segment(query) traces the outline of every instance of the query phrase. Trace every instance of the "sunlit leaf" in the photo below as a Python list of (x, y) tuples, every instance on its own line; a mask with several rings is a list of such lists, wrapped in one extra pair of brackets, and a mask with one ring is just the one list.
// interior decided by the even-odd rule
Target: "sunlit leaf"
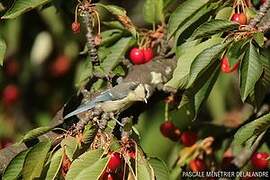
[(58, 173), (60, 169), (64, 155), (63, 149), (62, 148), (60, 149), (53, 154), (49, 167), (47, 172), (46, 179), (47, 180), (52, 180), (56, 179)]
[(101, 34), (101, 39), (102, 37), (101, 41), (102, 39), (100, 46), (107, 46), (111, 45), (121, 38), (123, 34), (123, 31), (118, 29), (110, 29), (112, 30), (103, 31)]
[(150, 157), (149, 162), (154, 170), (155, 175), (156, 179), (157, 180), (168, 180), (169, 178), (169, 171), (165, 163), (161, 160), (157, 158), (151, 158)]
[(5, 170), (3, 177), (3, 180), (12, 180), (17, 179), (21, 172), (23, 168), (23, 166), (26, 156), (28, 152), (28, 150), (24, 150), (26, 151), (23, 151), (14, 157), (9, 164)]
[(168, 37), (171, 38), (171, 37), (177, 30), (181, 25), (183, 23), (194, 14), (201, 8), (210, 1), (208, 0), (188, 0), (179, 5), (177, 9), (171, 14), (168, 25)]
[(93, 68), (92, 63), (89, 58), (85, 58), (87, 59), (83, 59), (85, 60), (79, 64), (76, 69), (75, 80), (75, 86), (79, 88), (84, 86), (88, 81), (90, 77), (91, 77), (93, 72)]
[(198, 38), (205, 38), (209, 36), (213, 35), (217, 33), (233, 30), (238, 28), (238, 24), (233, 23), (232, 21), (226, 20), (220, 20), (214, 19), (210, 21), (205, 23), (198, 27), (194, 33), (193, 33), (191, 38), (195, 39)]
[(7, 47), (5, 42), (0, 36), (0, 65), (3, 65), (3, 60), (4, 60)]
[(78, 147), (78, 143), (77, 139), (71, 136), (67, 136), (66, 138), (62, 140), (61, 145), (64, 150), (65, 148), (65, 153), (69, 159), (70, 160), (72, 161), (74, 157), (74, 155)]
[(41, 142), (32, 147), (28, 153), (25, 160), (22, 172), (23, 179), (26, 180), (31, 180), (37, 178), (39, 178), (42, 172), (45, 161), (48, 153), (51, 147), (51, 142), (49, 141), (44, 141), (46, 142)]
[(144, 4), (143, 12), (144, 16), (144, 20), (148, 23), (154, 24), (157, 23), (164, 21), (163, 6), (163, 0), (146, 0)]
[(31, 130), (25, 135), (24, 136), (21, 141), (21, 142), (25, 142), (38, 137), (52, 130), (54, 128), (50, 127), (48, 127), (44, 126), (46, 127), (41, 127)]
[(86, 179), (97, 180), (99, 179), (105, 169), (109, 159), (110, 158), (106, 157), (98, 160), (90, 166), (84, 169), (82, 169), (78, 176), (73, 180), (82, 180)]
[(254, 39), (259, 46), (262, 47), (264, 46), (264, 33), (260, 32), (256, 32), (258, 33), (254, 33), (253, 36)]
[(245, 101), (249, 94), (254, 90), (256, 82), (258, 81), (263, 71), (262, 66), (261, 62), (260, 64), (260, 59), (259, 54), (256, 48), (253, 44), (251, 40), (243, 58), (241, 65), (240, 74), (240, 90), (242, 101)]
[(230, 19), (231, 13), (232, 15), (233, 7), (226, 7), (224, 8), (219, 11), (218, 12), (216, 15), (215, 19), (227, 20)]
[(137, 174), (136, 176), (138, 180), (154, 180), (154, 174), (153, 170), (150, 165), (148, 161), (146, 159), (141, 149), (138, 149), (137, 153), (136, 162)]
[(94, 150), (88, 151), (83, 154), (76, 159), (74, 161), (71, 165), (71, 166), (66, 176), (66, 179), (69, 180), (74, 180), (81, 172), (83, 170), (91, 166), (100, 159), (103, 153), (104, 152), (100, 149), (96, 149), (98, 150)]
[(6, 12), (2, 18), (6, 19), (11, 18), (15, 18), (20, 15), (39, 6), (42, 5), (43, 5), (51, 1), (52, 0), (17, 0), (12, 8)]
[(265, 115), (243, 126), (238, 130), (234, 136), (233, 144), (238, 145), (244, 145), (248, 140), (254, 136), (259, 136), (259, 135), (270, 127), (270, 115), (269, 113)]
[(118, 41), (110, 48), (110, 52), (111, 52), (104, 60), (101, 65), (102, 68), (104, 69), (105, 73), (108, 73), (114, 69), (121, 61), (127, 51), (134, 43), (134, 39), (131, 37), (123, 37)]
[(83, 134), (83, 140), (82, 138), (83, 143), (88, 144), (92, 143), (92, 142), (94, 139), (96, 135), (98, 128), (95, 126), (91, 124), (87, 124), (84, 129)]
[(179, 88), (184, 88), (186, 87), (188, 78), (187, 77), (190, 71), (190, 68), (192, 63), (195, 59), (201, 52), (209, 47), (210, 47), (221, 42), (223, 40), (220, 38), (213, 38), (198, 44), (196, 41), (188, 42), (179, 47), (179, 56), (176, 69), (174, 70), (173, 77), (165, 86), (173, 87), (178, 89)]
[(193, 62), (191, 66), (191, 70), (189, 74), (189, 82), (187, 87), (191, 87), (191, 86), (199, 75), (205, 71), (206, 67), (210, 65), (220, 58), (220, 56), (221, 54), (228, 45), (228, 43), (225, 43), (221, 44), (215, 45), (206, 49), (199, 54)]
[(125, 27), (133, 36), (135, 38), (137, 38), (137, 33), (136, 28), (129, 17), (128, 18), (126, 10), (118, 6), (114, 5), (105, 5), (100, 3), (96, 3), (96, 6), (104, 8), (112, 14), (116, 16), (116, 17)]

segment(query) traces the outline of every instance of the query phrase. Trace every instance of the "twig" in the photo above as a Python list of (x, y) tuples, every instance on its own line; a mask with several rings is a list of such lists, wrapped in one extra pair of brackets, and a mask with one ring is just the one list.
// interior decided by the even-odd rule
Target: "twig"
[(252, 19), (251, 20), (248, 26), (251, 28), (251, 29), (256, 27), (261, 21), (266, 14), (270, 7), (270, 3), (269, 2), (270, 0), (266, 0), (266, 2), (262, 5), (261, 6), (256, 16)]
[(95, 36), (93, 34), (92, 25), (93, 19), (92, 21), (91, 13), (87, 11), (83, 11), (81, 15), (82, 15), (84, 24), (85, 24), (87, 33), (86, 34), (87, 44), (86, 44), (88, 49), (88, 53), (91, 59), (91, 60), (95, 65), (99, 63), (98, 53), (97, 50), (95, 42)]

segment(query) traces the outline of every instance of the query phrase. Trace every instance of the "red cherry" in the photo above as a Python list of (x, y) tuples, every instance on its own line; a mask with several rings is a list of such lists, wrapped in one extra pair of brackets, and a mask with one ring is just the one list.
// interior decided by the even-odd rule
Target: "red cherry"
[(161, 132), (164, 137), (171, 137), (172, 133), (175, 129), (176, 128), (174, 124), (170, 121), (165, 121), (165, 122), (161, 124), (160, 129)]
[(229, 61), (227, 57), (228, 56), (224, 56), (221, 60), (221, 71), (225, 73), (229, 73), (233, 72), (237, 70), (239, 66), (239, 62), (235, 64), (234, 65), (232, 68), (230, 68)]
[(263, 170), (261, 169), (267, 169), (268, 167), (269, 154), (264, 152), (258, 152), (253, 154), (251, 159), (251, 163), (255, 168)]
[(120, 165), (121, 167), (121, 157), (120, 153), (116, 152), (114, 152), (110, 155), (110, 159), (108, 163), (108, 168), (110, 171), (111, 172), (115, 171)]
[(241, 25), (246, 25), (247, 23), (247, 18), (245, 14), (243, 13), (234, 13), (232, 17), (231, 16), (231, 20)]
[(206, 166), (204, 161), (200, 159), (197, 158), (192, 160), (189, 162), (189, 168), (194, 172), (201, 172), (206, 170)]
[(129, 56), (131, 61), (135, 64), (143, 64), (145, 59), (144, 58), (144, 54), (142, 50), (138, 48), (132, 48), (132, 50), (130, 52)]
[(70, 68), (70, 60), (67, 56), (63, 55), (59, 55), (61, 56), (58, 56), (51, 66), (51, 72), (53, 76), (57, 77), (65, 75), (69, 70)]
[(221, 71), (225, 73), (229, 73), (230, 72), (230, 68), (229, 61), (227, 57), (228, 56), (224, 56), (221, 60)]
[(12, 84), (7, 86), (6, 86), (4, 90), (3, 91), (3, 95), (2, 93), (3, 99), (4, 104), (8, 106), (14, 104), (18, 100), (20, 96), (20, 92), (17, 86)]
[(80, 33), (80, 23), (78, 22), (73, 22), (71, 26), (72, 31), (76, 34), (79, 33)]
[(144, 63), (148, 62), (152, 60), (154, 56), (154, 52), (153, 52), (152, 48), (145, 48), (144, 50), (143, 48), (144, 62)]
[(194, 132), (188, 131), (184, 131), (186, 132), (183, 132), (180, 138), (183, 145), (187, 146), (188, 147), (189, 147), (196, 143), (197, 139), (197, 134)]

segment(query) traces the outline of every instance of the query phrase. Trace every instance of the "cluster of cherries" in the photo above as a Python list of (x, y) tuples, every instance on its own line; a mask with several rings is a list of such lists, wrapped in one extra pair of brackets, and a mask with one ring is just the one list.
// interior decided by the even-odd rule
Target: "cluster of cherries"
[(136, 47), (132, 48), (129, 54), (129, 57), (130, 59), (135, 65), (144, 64), (152, 60), (154, 56), (154, 53), (152, 48), (139, 48)]
[[(163, 136), (168, 138), (173, 141), (180, 141), (184, 146), (189, 147), (195, 144), (197, 140), (197, 135), (195, 132), (189, 131), (185, 131), (181, 133), (181, 131), (170, 121), (166, 121), (160, 125), (160, 130)], [(205, 162), (201, 159), (199, 158), (198, 158), (191, 160), (189, 163), (189, 168), (194, 172), (199, 172), (204, 171), (206, 170), (206, 166)]]
[[(221, 71), (225, 73), (229, 73), (233, 72), (237, 70), (239, 66), (239, 62), (235, 64), (231, 67), (230, 64), (228, 57), (225, 54), (221, 60)], [(232, 21), (239, 24), (240, 25), (247, 25), (248, 21), (246, 14), (242, 12), (235, 12), (231, 17), (231, 21)]]
[[(233, 72), (237, 70), (239, 66), (239, 62), (235, 64), (231, 67), (229, 61), (228, 57), (225, 54), (221, 60), (221, 71), (225, 73), (229, 73)], [(247, 15), (245, 13), (241, 12), (234, 12), (231, 17), (231, 21), (238, 23), (240, 25), (247, 25), (248, 21)], [(265, 0), (260, 0), (259, 4), (261, 5), (265, 3), (267, 1)], [(258, 2), (254, 0), (252, 1), (253, 5), (254, 5)]]
[(181, 131), (170, 121), (166, 121), (160, 125), (160, 130), (163, 136), (168, 138), (172, 140), (173, 141), (179, 141), (185, 146), (189, 147), (196, 143), (197, 139), (197, 134), (194, 132), (190, 131), (186, 131), (181, 133)]

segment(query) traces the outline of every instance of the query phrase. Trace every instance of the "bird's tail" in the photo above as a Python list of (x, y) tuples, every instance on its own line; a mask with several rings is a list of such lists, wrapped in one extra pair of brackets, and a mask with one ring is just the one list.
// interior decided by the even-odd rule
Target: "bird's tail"
[(64, 115), (64, 119), (67, 119), (68, 118), (76, 115), (91, 109), (95, 107), (96, 103), (95, 101), (91, 101), (91, 102), (84, 104), (80, 105), (77, 109), (71, 112), (65, 116)]

